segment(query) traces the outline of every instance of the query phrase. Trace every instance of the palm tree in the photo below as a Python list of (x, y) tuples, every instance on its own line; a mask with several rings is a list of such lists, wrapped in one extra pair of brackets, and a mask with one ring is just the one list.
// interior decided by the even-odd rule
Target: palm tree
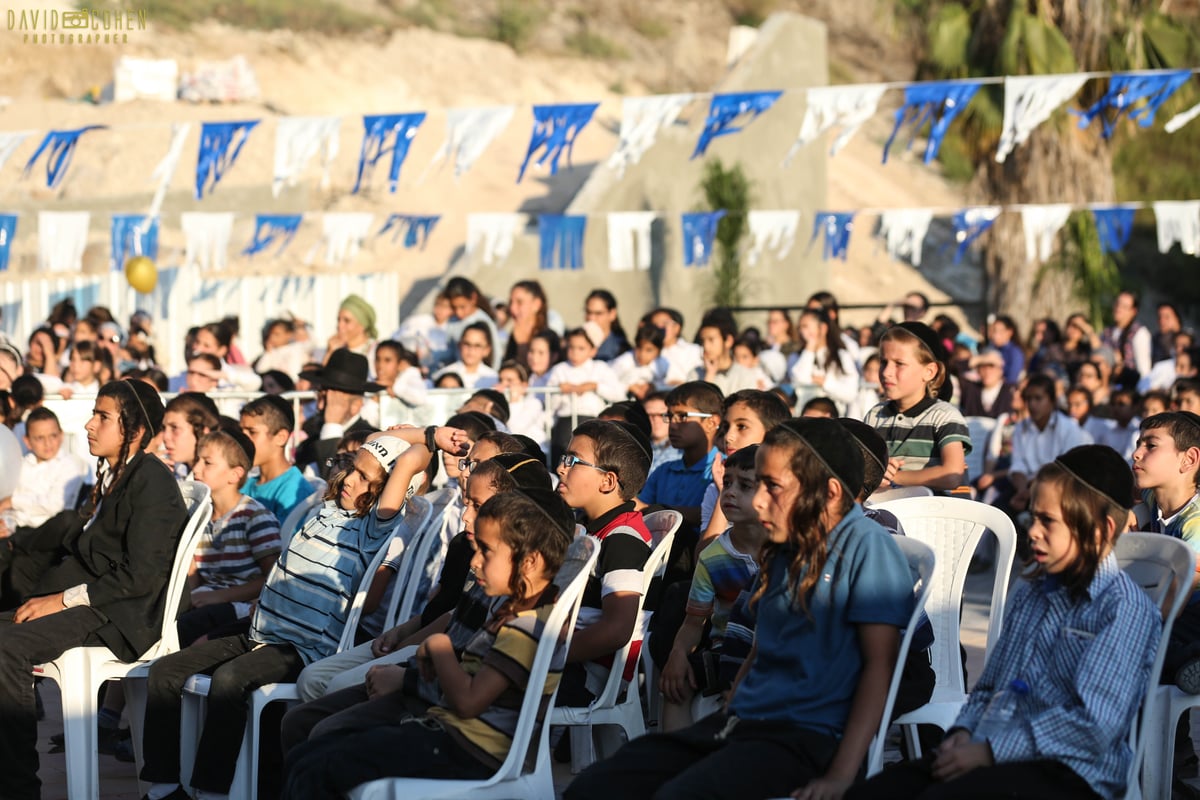
[[(1141, 0), (978, 0), (968, 3), (947, 2), (937, 5), (926, 28), (926, 56), (921, 68), (922, 77), (968, 77), (1163, 68), (1190, 64), (1196, 44), (1188, 31), (1152, 3)], [(1115, 199), (1111, 145), (1093, 129), (1079, 130), (1073, 118), (1061, 110), (999, 164), (993, 160), (1003, 119), (1002, 85), (984, 86), (965, 114), (960, 136), (976, 170), (969, 189), (973, 201), (990, 204), (1108, 202)], [(1090, 215), (1076, 212), (1062, 236), (1064, 245), (1056, 260), (1043, 268), (1026, 262), (1022, 224), (1017, 214), (1002, 214), (989, 233), (985, 258), (989, 306), (1014, 316), (1023, 327), (1039, 316), (1059, 316), (1075, 302), (1084, 301), (1095, 318), (1117, 285), (1116, 263), (1099, 252)], [(1088, 104), (1100, 95), (1102, 88), (1096, 81), (1086, 83), (1081, 100)]]

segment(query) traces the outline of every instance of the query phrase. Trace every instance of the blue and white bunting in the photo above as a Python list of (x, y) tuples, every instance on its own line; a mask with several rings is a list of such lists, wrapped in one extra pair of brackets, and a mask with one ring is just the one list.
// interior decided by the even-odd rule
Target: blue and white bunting
[(281, 255), (294, 238), (302, 221), (303, 215), (257, 214), (254, 234), (250, 243), (243, 249), (242, 254), (246, 256), (253, 256), (263, 251), (278, 241), (279, 247), (275, 254), (277, 258)]
[(1024, 205), (1020, 209), (1026, 245), (1026, 262), (1045, 262), (1050, 258), (1058, 233), (1066, 224), (1073, 209), (1070, 204)]
[(760, 115), (770, 109), (782, 94), (782, 91), (761, 91), (757, 92), (713, 94), (704, 128), (700, 135), (691, 159), (705, 154), (713, 139), (738, 133)]
[(1035, 128), (1045, 122), (1054, 111), (1074, 96), (1088, 79), (1088, 75), (1078, 74), (1041, 76), (1006, 76), (1004, 80), (1004, 113), (1000, 140), (995, 157), (996, 162), (1003, 163), (1015, 147), (1024, 143)]
[(685, 267), (704, 267), (709, 265), (713, 252), (714, 243), (719, 222), (727, 214), (724, 209), (707, 212), (694, 212), (682, 214), (683, 263)]
[(16, 232), (18, 218), (17, 214), (11, 213), (0, 214), (0, 272), (8, 270), (10, 250), (12, 242)]
[(4, 165), (26, 139), (35, 133), (34, 131), (4, 131), (0, 133), (0, 169)]
[(294, 186), (312, 159), (319, 156), (322, 173), (320, 186), (323, 190), (329, 186), (330, 168), (339, 150), (341, 118), (337, 117), (280, 117), (276, 122), (276, 137), (272, 194), (278, 197), (283, 188)]
[[(338, 212), (322, 214), (322, 236), (318, 248), (322, 242), (325, 246), (324, 263), (328, 266), (337, 267), (351, 262), (357, 255), (362, 245), (368, 237), (374, 224), (375, 215), (369, 212)], [(315, 251), (315, 247), (306, 260), (311, 264)]]
[(1075, 113), (1081, 117), (1078, 124), (1080, 128), (1087, 128), (1097, 116), (1102, 120), (1102, 138), (1109, 139), (1113, 134), (1117, 123), (1123, 114), (1143, 128), (1151, 127), (1158, 108), (1178, 89), (1191, 79), (1192, 70), (1175, 70), (1154, 73), (1120, 73), (1112, 75), (1107, 92), (1088, 109)]
[(658, 215), (654, 212), (612, 212), (606, 215), (609, 262), (609, 270), (623, 272), (638, 270), (642, 271), (649, 270), (652, 262), (652, 231), (654, 222)]
[(882, 161), (886, 163), (891, 145), (902, 127), (910, 126), (911, 132), (908, 148), (927, 121), (931, 126), (923, 158), (924, 163), (928, 164), (935, 159), (950, 124), (967, 106), (978, 90), (980, 83), (972, 81), (936, 81), (913, 84), (906, 87), (904, 104), (895, 112), (895, 123), (892, 133), (884, 147)]
[(880, 213), (879, 234), (884, 238), (886, 251), (893, 260), (901, 261), (907, 258), (916, 267), (920, 266), (923, 253), (923, 244), (934, 215), (931, 209), (914, 208), (888, 210)]
[(405, 249), (412, 249), (417, 246), (423, 251), (433, 229), (442, 216), (438, 215), (414, 215), (394, 213), (389, 215), (384, 224), (375, 236), (381, 236), (392, 230), (392, 242), (396, 243), (403, 233), (403, 245)]
[(848, 256), (848, 245), (853, 226), (854, 212), (829, 212), (821, 211), (816, 213), (810, 245), (815, 241), (818, 236), (823, 234), (823, 244), (822, 257), (824, 261), (833, 258), (839, 258), (845, 261)]
[(226, 269), (234, 219), (234, 214), (230, 212), (183, 212), (180, 216), (180, 222), (185, 241), (184, 266), (194, 265), (205, 271), (217, 271)]
[(1099, 242), (1104, 253), (1115, 253), (1122, 252), (1127, 245), (1132, 233), (1135, 212), (1134, 208), (1122, 206), (1109, 206), (1107, 207), (1093, 207), (1092, 212), (1098, 232)]
[(518, 174), (517, 183), (521, 181), (535, 153), (542, 152), (533, 163), (539, 167), (549, 163), (550, 175), (557, 174), (559, 162), (564, 154), (570, 167), (574, 141), (582, 130), (590, 122), (599, 103), (540, 105), (533, 106), (534, 123), (528, 148)]
[(806, 91), (806, 110), (798, 136), (782, 163), (786, 166), (799, 150), (835, 127), (842, 129), (830, 145), (830, 155), (836, 155), (850, 140), (863, 124), (875, 114), (880, 100), (889, 87), (885, 84), (860, 84), (842, 86), (811, 88)]
[(228, 169), (235, 163), (252, 130), (259, 124), (259, 120), (207, 123), (202, 125), (196, 171), (195, 198), (202, 199), (207, 188), (210, 195)]
[[(1200, 102), (1190, 108), (1173, 116), (1164, 126), (1164, 130), (1168, 133), (1174, 133), (1183, 127), (1198, 116), (1200, 116)], [(0, 166), (4, 161), (0, 159)]]
[(964, 209), (953, 215), (952, 219), (957, 245), (954, 258), (954, 263), (960, 263), (970, 245), (992, 227), (1002, 210), (999, 206), (983, 206)]
[(48, 132), (24, 167), (24, 176), (28, 176), (43, 152), (47, 152), (46, 167), (47, 187), (58, 188), (67, 172), (80, 137), (88, 131), (108, 128), (102, 125), (89, 125), (77, 129), (61, 130), (52, 130)]
[(787, 257), (794, 245), (800, 220), (800, 212), (796, 210), (752, 210), (747, 213), (747, 225), (750, 238), (750, 243), (747, 253), (747, 266), (756, 266), (766, 251), (771, 251), (775, 259), (781, 261)]
[(507, 127), (516, 111), (513, 105), (499, 107), (463, 108), (449, 109), (446, 114), (446, 138), (427, 166), (426, 171), (438, 163), (449, 158), (453, 161), (455, 179), (461, 178), (475, 163), (485, 150)]
[(583, 244), (586, 227), (587, 217), (582, 215), (541, 214), (538, 219), (539, 247), (539, 264), (541, 270), (564, 269), (578, 270), (583, 268)]
[(38, 271), (43, 272), (79, 272), (82, 268), (82, 258), (87, 245), (90, 220), (90, 213), (86, 211), (57, 212), (51, 211), (40, 211), (38, 215)]
[(113, 214), (111, 224), (110, 259), (110, 268), (113, 272), (122, 270), (127, 260), (136, 256), (145, 256), (155, 261), (158, 255), (159, 218), (138, 214)]
[(526, 226), (526, 215), (511, 213), (474, 213), (467, 216), (467, 228), (466, 251), (470, 256), (479, 253), (483, 264), (487, 266), (502, 264), (510, 254), (516, 236)]
[(390, 152), (392, 156), (388, 176), (388, 186), (391, 194), (397, 191), (401, 167), (407, 156), (410, 144), (426, 116), (425, 111), (405, 114), (367, 115), (363, 117), (364, 131), (356, 179), (352, 192), (357, 194), (365, 181), (370, 182), (375, 164)]
[(623, 175), (626, 168), (638, 162), (646, 151), (652, 147), (660, 131), (674, 124), (685, 107), (695, 99), (695, 94), (685, 93), (639, 97), (625, 97), (622, 102), (622, 117), (618, 144), (607, 164)]
[(1200, 201), (1162, 201), (1153, 203), (1153, 210), (1155, 215), (1158, 246), (1160, 252), (1166, 254), (1175, 243), (1179, 243), (1183, 254), (1195, 256), (1200, 254)]

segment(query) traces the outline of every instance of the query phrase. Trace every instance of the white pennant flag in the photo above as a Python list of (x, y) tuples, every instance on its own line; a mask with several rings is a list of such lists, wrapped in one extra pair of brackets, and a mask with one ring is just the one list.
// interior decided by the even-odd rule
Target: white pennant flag
[(747, 213), (747, 221), (751, 242), (747, 257), (747, 265), (752, 266), (757, 264), (764, 252), (769, 249), (773, 252), (777, 260), (784, 260), (794, 245), (801, 213), (797, 210), (752, 210)]
[(353, 260), (357, 255), (363, 242), (368, 236), (373, 226), (375, 215), (368, 212), (350, 212), (348, 213), (324, 213), (322, 220), (322, 241), (325, 245), (325, 263), (329, 266), (340, 266)]
[(997, 162), (1003, 163), (1016, 146), (1025, 142), (1036, 127), (1046, 121), (1055, 110), (1074, 96), (1088, 79), (1087, 75), (1071, 75), (1029, 76), (1007, 76), (1004, 81), (1004, 111), (1002, 131), (995, 158)]
[(186, 122), (172, 124), (172, 138), (166, 154), (154, 170), (150, 177), (150, 182), (157, 181), (158, 185), (146, 216), (153, 217), (158, 216), (167, 190), (172, 179), (181, 156), (185, 140), (191, 129), (191, 123)]
[(1179, 242), (1183, 253), (1194, 256), (1200, 253), (1200, 201), (1160, 201), (1152, 204), (1156, 219), (1158, 246), (1161, 253), (1167, 253), (1175, 242)]
[(282, 117), (277, 120), (274, 166), (273, 195), (277, 197), (285, 185), (293, 187), (314, 156), (320, 155), (322, 172), (320, 187), (325, 189), (329, 183), (329, 169), (339, 149), (339, 131), (341, 121), (339, 117)]
[(1039, 261), (1044, 262), (1050, 258), (1057, 234), (1067, 222), (1072, 210), (1071, 204), (1025, 205), (1020, 210), (1025, 238), (1027, 262)]
[(8, 132), (0, 132), (0, 169), (22, 143), (27, 138), (32, 135), (33, 131), (12, 131)]
[(651, 266), (652, 247), (651, 242), (652, 225), (657, 216), (654, 212), (615, 212), (607, 214), (607, 228), (609, 255), (609, 266), (612, 271), (648, 270)]
[(846, 145), (857, 131), (876, 111), (881, 98), (888, 88), (886, 84), (863, 84), (859, 85), (813, 88), (806, 90), (806, 110), (798, 136), (782, 163), (786, 166), (800, 149), (835, 127), (841, 127), (841, 133), (835, 138), (829, 154), (835, 154)]
[(185, 212), (180, 215), (181, 228), (185, 236), (185, 266), (194, 264), (205, 270), (219, 271), (227, 267), (229, 242), (231, 238), (234, 219), (233, 212), (208, 213), (204, 212)]
[(38, 262), (38, 270), (46, 272), (76, 272), (82, 270), (82, 258), (87, 245), (90, 212), (84, 211), (60, 212), (42, 211), (38, 214), (38, 235), (39, 239)]
[[(1187, 110), (1177, 114), (1173, 117), (1165, 124), (1164, 128), (1168, 133), (1172, 133), (1176, 132), (1195, 118), (1200, 115), (1200, 103), (1198, 103)], [(0, 157), (0, 165), (4, 160)]]
[(880, 233), (885, 239), (885, 247), (890, 257), (895, 260), (909, 259), (914, 266), (920, 266), (922, 257), (923, 242), (933, 217), (933, 210), (916, 208), (891, 210), (880, 213)]
[(607, 164), (622, 175), (627, 167), (636, 164), (657, 139), (659, 131), (673, 124), (685, 107), (695, 99), (695, 94), (685, 93), (642, 97), (625, 97), (622, 104), (622, 118), (618, 145)]
[(471, 168), (491, 142), (501, 134), (508, 125), (515, 111), (514, 106), (463, 108), (451, 109), (446, 112), (446, 140), (432, 158), (426, 171), (445, 159), (453, 157), (455, 178), (459, 178)]
[(524, 214), (498, 213), (468, 214), (466, 251), (469, 255), (481, 250), (483, 263), (487, 265), (502, 263), (510, 254), (515, 237), (519, 231), (523, 229), (526, 220)]

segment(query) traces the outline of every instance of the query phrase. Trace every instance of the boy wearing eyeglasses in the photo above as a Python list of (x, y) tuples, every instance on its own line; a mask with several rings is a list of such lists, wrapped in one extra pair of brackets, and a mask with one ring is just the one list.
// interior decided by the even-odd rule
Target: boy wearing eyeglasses
[[(693, 381), (679, 385), (666, 398), (668, 410), (664, 417), (669, 423), (669, 438), (671, 445), (682, 452), (682, 458), (664, 464), (650, 474), (638, 498), (646, 505), (663, 505), (683, 513), (685, 527), (695, 532), (701, 521), (701, 507), (707, 487), (713, 482), (713, 464), (719, 454), (715, 442), (720, 425), (723, 395), (719, 387), (704, 381)], [(692, 545), (697, 541), (693, 534)]]
[(646, 479), (651, 461), (650, 439), (630, 423), (594, 419), (578, 426), (557, 465), (558, 493), (569, 506), (583, 514), (586, 532), (600, 542), (599, 556), (585, 589), (559, 692), (559, 704), (570, 707), (587, 706), (602, 689), (611, 668), (613, 654), (627, 642), (636, 631), (635, 642), (625, 666), (625, 678), (630, 680), (636, 667), (644, 626), (638, 618), (638, 606), (643, 587), (642, 570), (650, 553), (652, 537), (633, 501)]

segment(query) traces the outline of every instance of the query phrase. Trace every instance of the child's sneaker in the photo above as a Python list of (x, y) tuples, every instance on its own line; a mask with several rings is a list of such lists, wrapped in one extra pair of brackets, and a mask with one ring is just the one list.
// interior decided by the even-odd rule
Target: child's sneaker
[(1200, 695), (1200, 655), (1191, 659), (1178, 668), (1175, 677), (1176, 684), (1181, 690), (1190, 695)]

